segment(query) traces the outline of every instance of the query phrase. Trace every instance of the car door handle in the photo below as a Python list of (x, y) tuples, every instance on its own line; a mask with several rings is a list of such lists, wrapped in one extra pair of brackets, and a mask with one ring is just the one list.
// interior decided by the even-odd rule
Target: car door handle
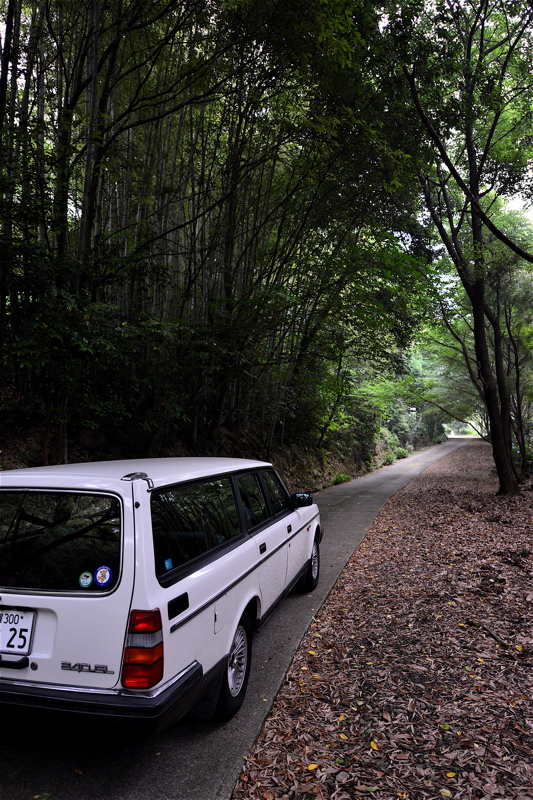
[(288, 533), (291, 533), (292, 531), (292, 525), (288, 525), (287, 530)]
[(267, 548), (266, 544), (265, 543), (261, 543), (263, 544), (260, 544), (259, 549), (260, 554), (264, 554), (266, 552)]

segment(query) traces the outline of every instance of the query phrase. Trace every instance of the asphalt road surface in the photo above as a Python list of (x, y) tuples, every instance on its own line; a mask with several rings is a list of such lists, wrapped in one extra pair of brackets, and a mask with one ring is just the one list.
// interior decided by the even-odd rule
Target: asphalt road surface
[(239, 714), (228, 723), (222, 725), (209, 722), (182, 721), (170, 729), (150, 738), (130, 738), (108, 727), (106, 723), (90, 724), (80, 718), (59, 719), (46, 715), (38, 717), (0, 713), (0, 800), (30, 800), (41, 795), (52, 800), (229, 800), (245, 757), (258, 735), (303, 634), (334, 584), (339, 574), (386, 500), (432, 463), (466, 443), (469, 439), (452, 439), (350, 482), (323, 490), (318, 497), (325, 534), (321, 550), (321, 579), (315, 593), (289, 596), (254, 640), (251, 675), (246, 699)]

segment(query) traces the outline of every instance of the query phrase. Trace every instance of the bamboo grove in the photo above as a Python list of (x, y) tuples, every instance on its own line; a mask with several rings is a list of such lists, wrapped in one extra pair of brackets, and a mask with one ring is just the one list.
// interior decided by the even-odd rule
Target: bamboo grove
[(408, 339), (414, 323), (409, 290), (421, 280), (412, 260), (391, 234), (391, 219), (397, 215), (402, 160), (394, 144), (381, 134), (380, 105), (367, 70), (367, 36), (377, 31), (375, 12), (361, 4), (355, 17), (351, 3), (243, 2), (145, 0), (5, 0), (0, 89), (1, 175), (1, 274), (0, 342), (3, 388), (11, 387), (13, 406), (43, 419), (43, 461), (67, 457), (66, 433), (92, 429), (102, 436), (101, 447), (118, 448), (123, 455), (161, 451), (176, 437), (197, 448), (212, 446), (221, 432), (253, 441), (253, 450), (266, 456), (275, 440), (315, 441), (322, 438), (345, 386), (348, 364), (360, 357), (385, 365)]

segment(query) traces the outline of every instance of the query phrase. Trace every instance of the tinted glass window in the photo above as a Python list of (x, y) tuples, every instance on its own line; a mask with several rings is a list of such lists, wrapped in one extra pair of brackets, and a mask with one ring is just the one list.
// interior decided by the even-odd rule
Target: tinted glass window
[(240, 534), (239, 522), (230, 478), (217, 478), (189, 484), (177, 485), (152, 494), (151, 508), (156, 568), (157, 575), (161, 576), (169, 571), (186, 563), (231, 540)]
[(85, 592), (108, 591), (116, 585), (119, 577), (121, 550), (121, 513), (119, 500), (113, 496), (52, 491), (6, 491), (0, 491), (0, 586), (15, 588), (58, 592), (80, 590)]
[(287, 492), (281, 483), (276, 474), (270, 471), (264, 471), (262, 475), (273, 510), (275, 515), (285, 510), (292, 509), (292, 504)]
[(238, 478), (238, 484), (240, 496), (244, 509), (247, 527), (249, 529), (265, 521), (269, 517), (265, 498), (259, 480), (258, 475), (253, 473), (243, 475)]

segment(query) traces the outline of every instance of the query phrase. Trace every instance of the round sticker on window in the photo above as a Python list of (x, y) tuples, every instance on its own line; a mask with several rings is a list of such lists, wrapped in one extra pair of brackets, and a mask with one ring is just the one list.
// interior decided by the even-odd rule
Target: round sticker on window
[(106, 566), (102, 566), (95, 571), (94, 575), (94, 579), (97, 584), (101, 587), (107, 586), (110, 582), (112, 578), (112, 570)]
[(79, 583), (82, 588), (86, 588), (90, 587), (93, 581), (93, 577), (91, 573), (89, 572), (84, 572), (80, 575), (79, 579)]

